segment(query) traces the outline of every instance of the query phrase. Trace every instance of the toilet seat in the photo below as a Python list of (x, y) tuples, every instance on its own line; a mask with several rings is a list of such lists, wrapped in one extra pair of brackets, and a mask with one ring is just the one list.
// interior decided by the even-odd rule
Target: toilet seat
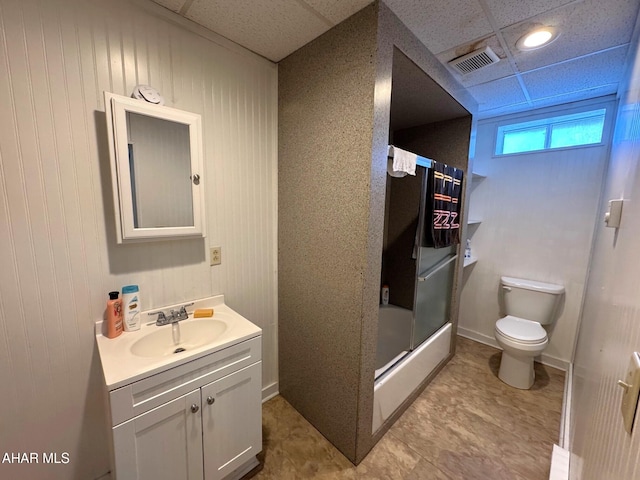
[(529, 345), (542, 343), (547, 341), (547, 336), (546, 332), (540, 323), (508, 315), (498, 320), (495, 326), (496, 332), (505, 337), (515, 342)]

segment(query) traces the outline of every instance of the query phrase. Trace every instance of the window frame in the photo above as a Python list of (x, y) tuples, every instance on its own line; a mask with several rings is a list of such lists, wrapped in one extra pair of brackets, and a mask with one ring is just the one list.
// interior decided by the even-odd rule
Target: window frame
[[(516, 116), (511, 116), (495, 124), (493, 141), (494, 145), (492, 157), (499, 157), (512, 156), (561, 151), (569, 149), (598, 147), (608, 144), (610, 135), (611, 120), (616, 108), (616, 103), (599, 97), (596, 101), (588, 101), (571, 108), (570, 104), (547, 109), (542, 112), (527, 115), (523, 114)], [(552, 126), (590, 117), (600, 116), (604, 115), (600, 142), (550, 148), (552, 138), (551, 133)], [(504, 132), (526, 130), (530, 128), (539, 128), (545, 126), (545, 148), (509, 153), (500, 153), (504, 148)]]

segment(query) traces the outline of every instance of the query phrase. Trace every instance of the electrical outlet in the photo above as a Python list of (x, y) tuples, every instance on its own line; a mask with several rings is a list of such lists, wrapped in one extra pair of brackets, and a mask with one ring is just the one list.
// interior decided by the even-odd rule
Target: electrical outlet
[(210, 264), (211, 266), (220, 265), (221, 263), (221, 247), (211, 247), (210, 250)]

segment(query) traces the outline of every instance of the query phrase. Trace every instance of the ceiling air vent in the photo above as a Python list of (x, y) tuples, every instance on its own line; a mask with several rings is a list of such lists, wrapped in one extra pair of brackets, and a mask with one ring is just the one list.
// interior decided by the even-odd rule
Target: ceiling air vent
[(464, 75), (473, 72), (482, 68), (499, 62), (499, 58), (488, 46), (477, 50), (449, 61), (448, 64), (457, 72)]

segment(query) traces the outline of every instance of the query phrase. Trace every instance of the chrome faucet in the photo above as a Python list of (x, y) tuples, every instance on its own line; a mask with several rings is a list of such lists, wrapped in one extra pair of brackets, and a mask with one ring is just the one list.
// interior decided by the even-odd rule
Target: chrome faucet
[(186, 310), (186, 307), (193, 305), (193, 301), (192, 303), (181, 306), (178, 311), (171, 309), (169, 314), (165, 314), (164, 311), (151, 312), (147, 315), (158, 315), (156, 322), (156, 326), (162, 326), (170, 324), (172, 325), (172, 337), (174, 345), (179, 345), (181, 338), (180, 330), (178, 322), (182, 320), (188, 319), (188, 314)]
[(188, 319), (188, 314), (186, 310), (186, 307), (193, 305), (193, 301), (192, 303), (186, 304), (180, 307), (178, 311), (171, 309), (167, 315), (164, 311), (149, 312), (148, 315), (157, 315), (156, 326), (162, 326), (170, 324), (174, 324), (182, 320)]

